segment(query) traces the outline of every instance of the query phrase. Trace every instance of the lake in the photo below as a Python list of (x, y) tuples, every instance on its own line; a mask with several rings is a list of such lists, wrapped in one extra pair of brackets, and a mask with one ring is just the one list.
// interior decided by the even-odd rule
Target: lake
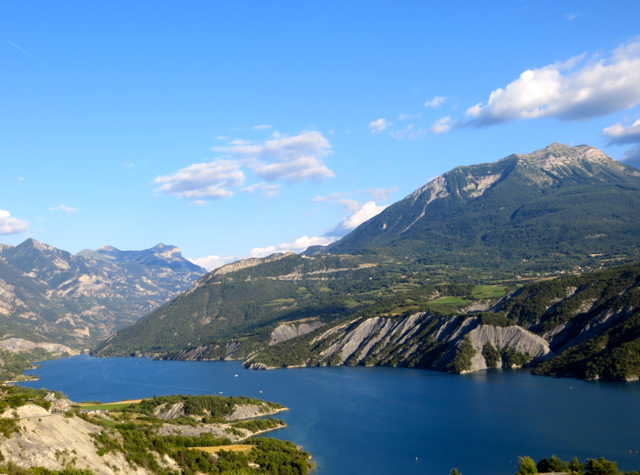
[(555, 454), (564, 460), (603, 457), (617, 462), (622, 471), (640, 470), (640, 383), (610, 383), (536, 377), (523, 370), (492, 370), (460, 375), (402, 368), (320, 367), (265, 371), (244, 370), (238, 362), (205, 362), (155, 361), (144, 358), (99, 358), (78, 356), (41, 363), (41, 369), (28, 372), (38, 374), (41, 380), (22, 385), (38, 388), (43, 387), (62, 391), (75, 401), (98, 400), (105, 402), (174, 394), (217, 394), (254, 397), (281, 403), (291, 409), (276, 416), (286, 421), (289, 426), (267, 435), (295, 442), (313, 455), (320, 475), (385, 474), (424, 474), (447, 475), (454, 466), (465, 475), (514, 475), (519, 455), (529, 455), (535, 460)]

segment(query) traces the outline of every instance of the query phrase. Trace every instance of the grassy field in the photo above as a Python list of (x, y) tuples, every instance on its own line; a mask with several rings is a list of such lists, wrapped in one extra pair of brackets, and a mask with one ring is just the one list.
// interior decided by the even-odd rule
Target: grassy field
[(127, 400), (118, 402), (110, 403), (99, 404), (89, 403), (80, 403), (79, 405), (82, 409), (87, 410), (104, 410), (117, 411), (129, 406), (129, 405), (140, 402), (141, 398), (137, 400)]
[(222, 450), (237, 452), (249, 451), (255, 446), (251, 445), (246, 445), (239, 444), (235, 445), (227, 445), (211, 447), (193, 447), (193, 449), (200, 450), (209, 453), (216, 453)]
[(436, 300), (432, 301), (432, 303), (442, 305), (458, 306), (462, 306), (467, 305), (473, 303), (473, 302), (462, 297), (452, 296), (447, 297), (443, 297)]
[(506, 292), (505, 287), (498, 285), (477, 285), (472, 291), (472, 296), (475, 298), (495, 298), (502, 297)]

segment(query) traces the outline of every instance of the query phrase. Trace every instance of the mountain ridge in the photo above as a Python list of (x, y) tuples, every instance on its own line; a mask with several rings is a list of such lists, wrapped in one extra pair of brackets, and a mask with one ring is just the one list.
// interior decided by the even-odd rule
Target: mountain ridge
[(178, 247), (161, 245), (142, 251), (117, 251), (124, 254), (125, 258), (97, 258), (90, 255), (76, 255), (30, 238), (16, 246), (0, 246), (0, 339), (20, 338), (27, 341), (57, 343), (79, 350), (91, 347), (96, 341), (106, 338), (115, 330), (132, 323), (150, 311), (191, 287), (206, 271), (183, 258)]

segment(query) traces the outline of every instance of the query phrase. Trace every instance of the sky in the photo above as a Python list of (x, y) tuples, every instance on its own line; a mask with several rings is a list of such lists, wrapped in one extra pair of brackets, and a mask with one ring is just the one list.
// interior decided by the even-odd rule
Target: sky
[(210, 269), (234, 260), (289, 250), (299, 252), (311, 244), (328, 244), (444, 172), (457, 166), (496, 161), (513, 153), (528, 153), (557, 142), (598, 147), (613, 158), (640, 166), (640, 1), (456, 1), (294, 0), (49, 2), (51, 1), (0, 1), (0, 242), (15, 245), (30, 237), (73, 253), (110, 244), (122, 250), (147, 249), (159, 243), (180, 246), (184, 256)]

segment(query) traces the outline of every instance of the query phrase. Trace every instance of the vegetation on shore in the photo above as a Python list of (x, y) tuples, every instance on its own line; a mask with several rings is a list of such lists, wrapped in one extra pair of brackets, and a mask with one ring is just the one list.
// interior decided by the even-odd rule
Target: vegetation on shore
[[(101, 428), (98, 432), (90, 434), (94, 441), (96, 453), (101, 457), (108, 453), (121, 453), (132, 468), (140, 468), (157, 475), (178, 475), (213, 474), (241, 475), (254, 473), (258, 466), (261, 473), (277, 475), (306, 475), (311, 465), (310, 455), (291, 442), (261, 437), (249, 438), (242, 443), (250, 450), (234, 451), (231, 438), (218, 436), (211, 432), (204, 432), (199, 435), (164, 435), (159, 431), (165, 423), (171, 423), (173, 428), (185, 420), (192, 426), (199, 426), (203, 423), (226, 422), (231, 432), (245, 439), (247, 433), (257, 433), (285, 426), (283, 421), (271, 418), (246, 420), (229, 423), (227, 419), (238, 406), (253, 405), (264, 408), (266, 412), (284, 409), (280, 404), (244, 397), (200, 396), (178, 396), (155, 397), (124, 405), (116, 405), (118, 410), (108, 413), (107, 417), (97, 417), (80, 409), (88, 406), (75, 406), (63, 415), (68, 418), (78, 417)], [(0, 412), (14, 409), (9, 417), (0, 418), (0, 438), (10, 439), (19, 429), (16, 409), (27, 404), (36, 404), (48, 410), (52, 403), (44, 398), (51, 393), (43, 388), (39, 390), (14, 386), (3, 386), (0, 391)], [(0, 474), (15, 475), (94, 475), (91, 470), (78, 468), (72, 463), (59, 470), (52, 470), (41, 467), (23, 467), (9, 462), (0, 466)], [(185, 411), (178, 418), (164, 421), (154, 416), (154, 409), (180, 404)], [(209, 453), (205, 448), (223, 446), (227, 448)], [(54, 393), (55, 398), (65, 398), (62, 393)], [(6, 462), (0, 449), (0, 463)]]

